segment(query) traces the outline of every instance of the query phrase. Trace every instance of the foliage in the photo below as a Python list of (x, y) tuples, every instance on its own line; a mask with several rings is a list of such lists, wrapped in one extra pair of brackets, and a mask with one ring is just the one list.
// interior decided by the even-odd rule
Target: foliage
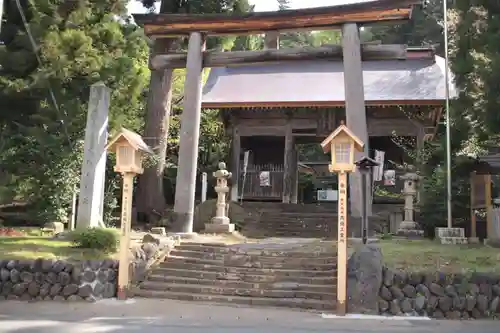
[[(420, 207), (421, 224), (426, 234), (431, 237), (434, 236), (434, 231), (436, 227), (445, 227), (447, 224), (447, 207), (446, 203), (447, 193), (447, 181), (445, 165), (444, 164), (435, 168), (425, 176), (421, 184), (422, 188)], [(453, 224), (463, 226), (470, 216), (470, 172), (472, 171), (473, 161), (467, 158), (458, 156), (452, 159), (452, 202)]]
[[(500, 26), (497, 19), (500, 13), (500, 9), (496, 3), (483, 0), (448, 1), (448, 9), (450, 64), (458, 94), (458, 99), (452, 101), (450, 112), (451, 144), (452, 208), (454, 225), (466, 222), (469, 216), (470, 189), (469, 176), (474, 167), (472, 158), (476, 157), (485, 152), (489, 146), (498, 144), (498, 133), (500, 129), (500, 117), (497, 110), (500, 106), (497, 92), (500, 82), (499, 70), (500, 64)], [(447, 202), (446, 143), (444, 126), (440, 125), (434, 145), (427, 145), (421, 154), (422, 158), (419, 163), (421, 173), (424, 177), (420, 206), (421, 220), (428, 234), (432, 236), (435, 226), (446, 226)], [(420, 8), (414, 11), (413, 19), (408, 23), (391, 27), (379, 27), (371, 29), (375, 39), (379, 39), (385, 43), (406, 43), (411, 46), (432, 45), (437, 47), (438, 54), (443, 55), (444, 48), (442, 0), (428, 0), (424, 8)]]
[(99, 228), (88, 228), (90, 229), (78, 230), (72, 231), (69, 236), (70, 240), (73, 242), (76, 247), (86, 249), (91, 249), (98, 250), (104, 253), (112, 253), (116, 252), (118, 247), (119, 237), (118, 233), (115, 229)]
[(443, 5), (442, 0), (426, 0), (424, 6), (417, 6), (412, 13), (412, 19), (402, 24), (392, 25), (385, 25), (375, 26), (369, 29), (372, 34), (372, 39), (381, 41), (386, 44), (406, 44), (410, 46), (437, 46), (439, 54), (443, 54), (443, 27), (442, 29), (443, 15), (442, 11)]
[[(82, 141), (86, 120), (86, 112), (90, 85), (102, 80), (111, 90), (110, 123), (112, 129), (122, 125), (137, 130), (142, 126), (143, 94), (148, 78), (147, 60), (148, 48), (142, 32), (127, 22), (125, 7), (127, 0), (102, 1), (90, 0), (69, 3), (61, 0), (44, 0), (40, 1), (22, 1), (21, 13), (13, 1), (6, 6), (5, 18), (0, 37), (4, 45), (0, 47), (0, 125), (2, 129), (0, 161), (8, 176), (7, 187), (14, 189), (15, 198), (35, 203), (36, 217), (41, 223), (55, 220), (66, 221), (73, 191), (78, 183), (82, 160)], [(24, 26), (23, 13), (28, 25)], [(115, 188), (107, 183), (107, 188)]]
[(467, 111), (466, 118), (471, 125), (471, 133), (479, 137), (479, 141), (498, 141), (498, 134), (500, 130), (500, 117), (498, 111), (500, 104), (498, 93), (500, 85), (500, 25), (497, 18), (500, 14), (500, 7), (494, 2), (483, 1), (479, 0), (471, 1), (458, 0), (450, 13), (450, 32), (451, 38), (450, 47), (452, 62), (452, 68), (455, 75), (456, 84), (459, 88), (459, 95), (458, 104)]

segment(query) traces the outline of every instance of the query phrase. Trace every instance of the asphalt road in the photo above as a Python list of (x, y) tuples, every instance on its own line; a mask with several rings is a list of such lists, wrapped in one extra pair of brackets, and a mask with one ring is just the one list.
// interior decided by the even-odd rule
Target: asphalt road
[(443, 333), (499, 333), (498, 322), (488, 321), (469, 321), (465, 322), (362, 319), (326, 319), (317, 313), (265, 308), (250, 308), (192, 303), (164, 300), (134, 300), (126, 303), (109, 300), (92, 304), (70, 303), (36, 303), (0, 302), (0, 332), (33, 333), (158, 333), (276, 333), (355, 333), (359, 332), (402, 333), (430, 333), (436, 331)]

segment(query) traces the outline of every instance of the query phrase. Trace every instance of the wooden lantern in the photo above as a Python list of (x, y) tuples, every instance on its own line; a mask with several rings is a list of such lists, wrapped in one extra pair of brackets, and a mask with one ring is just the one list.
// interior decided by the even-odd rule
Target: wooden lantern
[(142, 166), (143, 155), (146, 153), (149, 154), (153, 154), (152, 149), (145, 143), (140, 135), (132, 131), (122, 128), (120, 132), (111, 140), (107, 147), (107, 151), (114, 151), (116, 154), (116, 163), (114, 170), (117, 172), (125, 174), (125, 173), (142, 174), (144, 170)]
[(338, 128), (325, 139), (321, 144), (322, 148), (325, 153), (331, 152), (331, 163), (329, 167), (330, 172), (337, 172), (341, 173), (354, 171), (355, 166), (354, 157), (355, 151), (362, 152), (365, 144), (358, 138), (342, 123)]

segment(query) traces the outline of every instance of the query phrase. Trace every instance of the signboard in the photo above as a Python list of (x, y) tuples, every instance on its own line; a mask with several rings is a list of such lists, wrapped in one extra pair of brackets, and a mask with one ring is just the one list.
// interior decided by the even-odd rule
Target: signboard
[(373, 169), (373, 181), (382, 181), (383, 177), (383, 169), (385, 154), (385, 152), (383, 151), (376, 150), (375, 153), (375, 161), (379, 163), (379, 165), (375, 166)]
[(334, 190), (318, 190), (317, 193), (317, 197), (318, 201), (338, 201), (338, 191)]
[(268, 171), (261, 171), (259, 175), (260, 186), (263, 187), (267, 187), (271, 186), (270, 181), (270, 172)]
[(395, 170), (386, 170), (383, 172), (384, 178), (384, 185), (387, 186), (395, 186), (396, 184), (396, 174)]

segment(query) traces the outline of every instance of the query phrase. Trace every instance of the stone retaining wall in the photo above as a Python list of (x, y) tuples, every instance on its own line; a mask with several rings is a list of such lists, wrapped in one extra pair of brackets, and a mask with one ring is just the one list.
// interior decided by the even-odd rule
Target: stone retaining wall
[(380, 314), (387, 315), (427, 316), (439, 319), (500, 318), (500, 277), (477, 273), (468, 275), (437, 273), (423, 273), (396, 271), (384, 268), (378, 303)]
[[(65, 301), (94, 301), (99, 299), (116, 297), (118, 269), (118, 261), (110, 259), (102, 260), (89, 260), (81, 262), (72, 262), (40, 258), (35, 260), (0, 260), (0, 300), (13, 300), (36, 301), (46, 300)], [(179, 237), (159, 237), (147, 234), (142, 241), (142, 244), (137, 244), (131, 247), (129, 255), (130, 262), (129, 269), (132, 286), (143, 281), (151, 265), (163, 260), (174, 247), (180, 242)]]
[(78, 263), (72, 263), (59, 260), (40, 259), (26, 261), (14, 260), (0, 260), (0, 300), (30, 300), (80, 301), (84, 300), (93, 301), (103, 298), (111, 298), (116, 296), (118, 262), (114, 260), (91, 260)]

